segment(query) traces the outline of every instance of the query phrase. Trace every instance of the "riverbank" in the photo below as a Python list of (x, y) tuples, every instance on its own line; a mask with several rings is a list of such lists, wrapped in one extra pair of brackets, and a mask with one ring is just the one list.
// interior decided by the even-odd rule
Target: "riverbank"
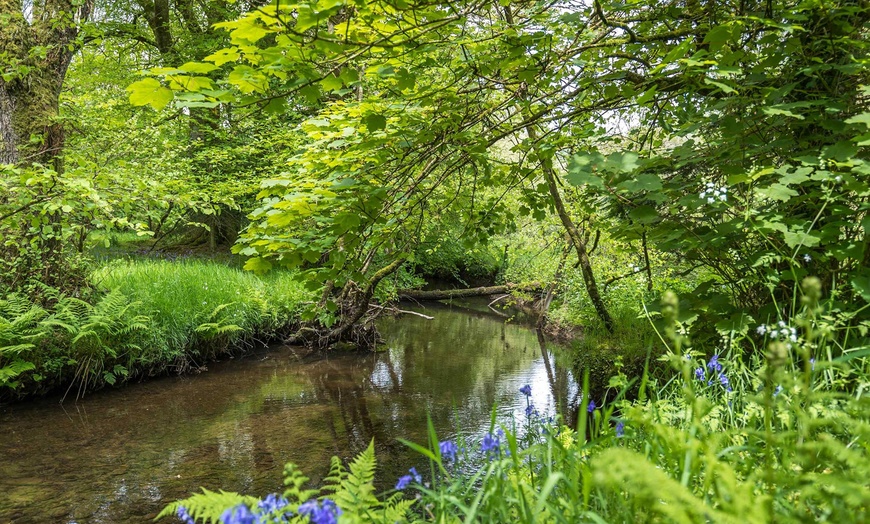
[(45, 306), (32, 303), (27, 297), (11, 295), (0, 301), (0, 394), (2, 401), (38, 395), (63, 388), (75, 397), (88, 391), (148, 376), (202, 370), (209, 361), (221, 355), (237, 353), (274, 341), (284, 335), (298, 322), (301, 305), (309, 296), (293, 273), (276, 271), (260, 276), (216, 262), (205, 260), (118, 259), (105, 263), (94, 270), (90, 277), (93, 292), (90, 297), (72, 297), (50, 291)]

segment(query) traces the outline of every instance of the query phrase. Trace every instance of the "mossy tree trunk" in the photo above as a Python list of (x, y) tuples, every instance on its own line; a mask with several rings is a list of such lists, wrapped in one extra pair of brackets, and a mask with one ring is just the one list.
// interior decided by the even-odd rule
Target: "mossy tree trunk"
[(48, 0), (29, 3), (29, 13), (25, 16), (25, 4), (19, 0), (0, 0), (0, 63), (4, 64), (0, 72), (0, 163), (25, 165), (37, 163), (62, 171), (63, 127), (58, 120), (59, 98), (68, 67), (76, 49), (80, 25), (89, 18), (93, 4), (92, 0), (81, 2), (66, 0)]

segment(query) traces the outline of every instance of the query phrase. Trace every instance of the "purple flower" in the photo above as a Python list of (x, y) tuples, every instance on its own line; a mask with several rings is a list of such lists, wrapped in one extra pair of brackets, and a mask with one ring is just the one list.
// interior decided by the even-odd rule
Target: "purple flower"
[(445, 460), (450, 461), (454, 461), (458, 452), (458, 448), (454, 442), (450, 441), (444, 441), (439, 443), (439, 449), (442, 456)]
[(421, 476), (414, 467), (413, 467), (409, 469), (409, 471), (410, 475), (414, 478), (412, 479), (419, 484), (422, 484), (422, 478)]
[(719, 375), (719, 380), (721, 384), (726, 390), (726, 391), (731, 392), (732, 390), (728, 379), (727, 377), (724, 373)]
[(308, 517), (311, 524), (337, 524), (338, 517), (342, 512), (331, 499), (324, 499), (321, 504), (313, 499), (301, 505), (298, 510), (299, 514)]
[(290, 502), (285, 498), (276, 494), (270, 494), (258, 503), (258, 509), (260, 514), (272, 514), (283, 510)]
[(525, 413), (527, 417), (532, 417), (537, 414), (537, 410), (535, 408), (533, 404), (529, 404), (525, 409)]
[(707, 364), (707, 368), (716, 373), (722, 372), (722, 366), (720, 362), (719, 363), (719, 358), (718, 354), (712, 356), (710, 360)]
[(223, 524), (256, 524), (259, 522), (259, 518), (244, 504), (240, 504), (232, 508), (225, 510), (221, 516), (220, 519)]
[(697, 380), (702, 381), (704, 380), (705, 376), (705, 372), (704, 367), (700, 366), (694, 370), (694, 375)]
[(396, 490), (404, 490), (413, 480), (412, 475), (404, 475), (398, 479), (397, 483), (395, 487)]
[(526, 384), (518, 390), (527, 397), (531, 395), (531, 389), (530, 385)]
[(195, 521), (184, 506), (178, 506), (176, 514), (181, 521), (185, 524), (195, 524)]
[(615, 429), (617, 438), (620, 438), (624, 436), (624, 422), (620, 421), (616, 424), (616, 427)]
[(591, 413), (596, 409), (596, 405), (594, 401), (595, 400), (590, 400), (588, 405), (587, 410), (590, 414)]
[(481, 444), (481, 448), (483, 452), (488, 454), (492, 452), (498, 454), (500, 447), (500, 441), (499, 436), (489, 433), (484, 436)]

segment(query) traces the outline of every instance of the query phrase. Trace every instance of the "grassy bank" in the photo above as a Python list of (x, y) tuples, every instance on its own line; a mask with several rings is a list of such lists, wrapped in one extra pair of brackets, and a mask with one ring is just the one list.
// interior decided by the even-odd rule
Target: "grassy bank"
[(72, 386), (77, 393), (123, 382), (138, 377), (169, 372), (183, 372), (200, 366), (219, 355), (252, 347), (254, 343), (269, 341), (295, 322), (301, 304), (308, 295), (291, 273), (277, 271), (262, 277), (212, 261), (115, 260), (101, 265), (91, 275), (93, 291), (87, 298), (69, 297), (47, 289), (48, 298), (44, 306), (33, 304), (27, 297), (11, 295), (0, 301), (0, 398), (21, 397)]

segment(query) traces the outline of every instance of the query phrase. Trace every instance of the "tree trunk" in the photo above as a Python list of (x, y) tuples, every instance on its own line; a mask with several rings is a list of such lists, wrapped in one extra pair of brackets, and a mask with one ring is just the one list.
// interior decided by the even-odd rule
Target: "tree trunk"
[(93, 1), (51, 0), (31, 4), (30, 22), (24, 17), (22, 1), (0, 0), (0, 20), (4, 20), (0, 32), (0, 54), (8, 64), (5, 69), (5, 78), (0, 78), (0, 162), (12, 164), (30, 164), (38, 162), (62, 171), (61, 156), (64, 143), (64, 129), (57, 121), (60, 93), (68, 67), (75, 51), (75, 40), (78, 34), (78, 25), (88, 19)]
[(458, 289), (425, 291), (421, 290), (402, 290), (398, 292), (399, 298), (417, 300), (439, 300), (493, 295), (506, 293), (510, 291), (541, 292), (543, 288), (542, 284), (536, 283), (516, 284)]

